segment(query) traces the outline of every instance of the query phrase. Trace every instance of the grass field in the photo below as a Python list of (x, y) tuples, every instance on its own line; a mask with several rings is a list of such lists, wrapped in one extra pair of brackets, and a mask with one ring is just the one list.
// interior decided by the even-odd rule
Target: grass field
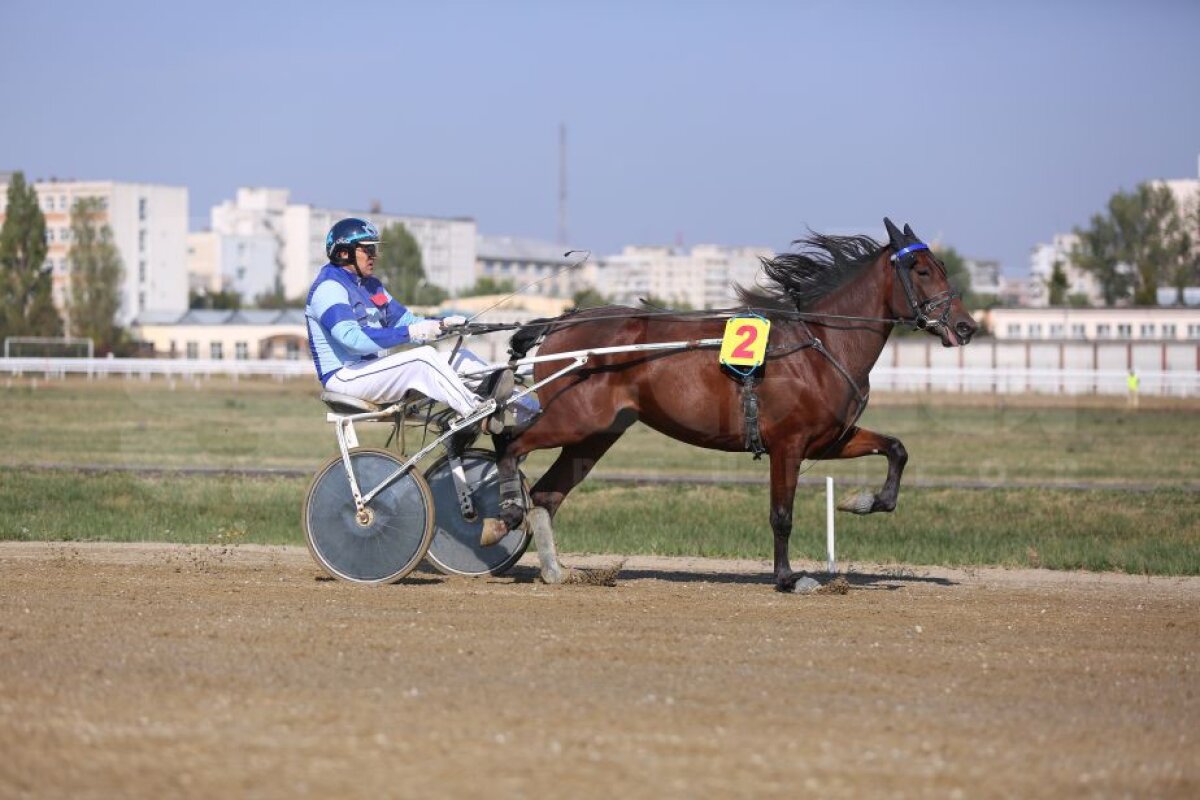
[[(93, 381), (69, 380), (0, 386), (0, 406), (6, 411), (0, 426), (0, 465), (21, 466), (39, 463), (234, 468), (279, 467), (309, 471), (337, 450), (314, 386), (305, 381), (208, 381), (203, 383), (125, 380)], [(953, 396), (928, 396), (900, 402), (878, 397), (863, 416), (862, 425), (900, 437), (911, 454), (906, 479), (1059, 482), (1084, 481), (1180, 486), (1200, 483), (1200, 404), (1129, 413), (1120, 407), (1062, 405), (1051, 398), (1011, 399), (1005, 404), (979, 404)], [(684, 446), (637, 425), (604, 457), (597, 472), (668, 472), (714, 478), (767, 475), (767, 461)], [(880, 483), (886, 470), (882, 457), (821, 463), (812, 474), (830, 474), (850, 482)], [(359, 425), (361, 443), (382, 446), (389, 430), (385, 425)], [(550, 456), (534, 454), (527, 472), (540, 475)]]
[[(1200, 496), (1180, 489), (1133, 493), (1117, 491), (909, 489), (903, 491), (899, 510), (890, 515), (838, 516), (839, 559), (875, 563), (1032, 566), (1110, 570), (1152, 574), (1200, 574)], [(87, 474), (73, 472), (0, 469), (0, 539), (156, 541), (225, 545), (250, 543), (302, 545), (298, 511), (307, 481), (297, 478), (245, 478), (221, 476), (142, 476), (129, 473)], [(565, 503), (556, 523), (560, 546), (565, 552), (719, 556), (770, 559), (771, 549), (765, 486), (618, 486), (587, 482)], [(824, 559), (824, 494), (817, 487), (802, 487), (796, 500), (793, 551), (796, 558)]]
[[(845, 559), (868, 562), (1029, 565), (1059, 568), (1115, 569), (1149, 574), (1199, 574), (1200, 568), (1199, 415), (1192, 407), (1171, 407), (1132, 414), (1119, 408), (1067, 406), (1047, 397), (1042, 405), (1024, 399), (1002, 405), (934, 397), (875, 403), (862, 424), (899, 436), (911, 452), (907, 480), (1043, 482), (1050, 488), (969, 489), (904, 487), (897, 513), (863, 518), (839, 515), (839, 552)], [(309, 471), (336, 450), (313, 387), (300, 383), (210, 381), (202, 384), (122, 381), (17, 382), (0, 390), (0, 539), (124, 539), (212, 543), (300, 543), (299, 507), (306, 479), (98, 474), (26, 468), (36, 464), (230, 468), (277, 467)], [(563, 508), (558, 524), (563, 551), (713, 555), (770, 558), (765, 460), (688, 448), (640, 427), (621, 440), (596, 472), (679, 473), (712, 479), (761, 476), (762, 485), (626, 486), (587, 481)], [(798, 557), (820, 558), (824, 551), (822, 490), (803, 486), (797, 499), (794, 551)], [(879, 486), (885, 470), (882, 458), (817, 464), (809, 475), (834, 475), (842, 492), (856, 485)], [(1154, 491), (1073, 491), (1052, 486), (1076, 481), (1153, 486)], [(359, 426), (364, 444), (383, 444), (384, 426)], [(548, 457), (536, 455), (525, 468), (532, 477), (540, 473)]]

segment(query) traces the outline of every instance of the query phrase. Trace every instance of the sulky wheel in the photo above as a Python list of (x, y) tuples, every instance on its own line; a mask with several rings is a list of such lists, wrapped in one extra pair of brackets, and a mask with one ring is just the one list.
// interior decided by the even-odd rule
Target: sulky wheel
[(471, 448), (462, 454), (462, 462), (476, 513), (473, 519), (465, 519), (459, 505), (449, 462), (444, 455), (425, 471), (425, 478), (433, 495), (436, 514), (434, 537), (427, 556), (431, 564), (442, 573), (469, 576), (499, 575), (508, 571), (523, 555), (531, 538), (525, 527), (510, 532), (498, 543), (489, 547), (480, 547), (479, 540), (484, 518), (499, 516), (499, 473), (493, 452)]
[[(342, 459), (337, 455), (318, 470), (306, 494), (302, 511), (302, 523), (309, 549), (316, 561), (332, 576), (350, 582), (373, 584), (395, 582), (410, 573), (425, 555), (433, 536), (433, 515), (432, 499), (426, 481), (412, 468), (371, 500), (361, 515), (357, 511)], [(350, 452), (350, 460), (362, 495), (368, 494), (403, 463), (388, 451), (364, 448)]]

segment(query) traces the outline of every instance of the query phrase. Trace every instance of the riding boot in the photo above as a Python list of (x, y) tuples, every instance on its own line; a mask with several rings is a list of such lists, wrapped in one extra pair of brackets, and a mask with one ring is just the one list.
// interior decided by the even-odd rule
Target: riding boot
[(484, 424), (490, 434), (502, 434), (505, 429), (505, 419), (507, 402), (514, 389), (515, 381), (512, 369), (506, 368), (493, 373), (489, 378), (491, 384), (488, 396), (496, 401), (496, 409)]

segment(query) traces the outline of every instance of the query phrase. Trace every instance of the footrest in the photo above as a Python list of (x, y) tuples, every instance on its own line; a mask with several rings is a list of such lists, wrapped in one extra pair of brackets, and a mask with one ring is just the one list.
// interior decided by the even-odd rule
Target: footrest
[(371, 413), (381, 411), (384, 407), (353, 396), (330, 392), (323, 392), (319, 398), (336, 413), (345, 414)]

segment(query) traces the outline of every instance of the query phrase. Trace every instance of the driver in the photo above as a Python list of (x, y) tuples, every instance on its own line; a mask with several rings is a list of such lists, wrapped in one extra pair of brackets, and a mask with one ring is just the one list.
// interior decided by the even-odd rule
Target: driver
[[(461, 347), (453, 366), (434, 348), (425, 344), (439, 337), (445, 329), (465, 324), (466, 318), (452, 315), (439, 320), (419, 317), (395, 300), (373, 274), (380, 238), (376, 226), (362, 218), (346, 218), (333, 225), (326, 238), (326, 253), (330, 262), (320, 270), (308, 294), (305, 312), (312, 356), (319, 379), (326, 389), (381, 405), (396, 401), (410, 388), (467, 416), (486, 400), (470, 388), (453, 367), (464, 370), (486, 363)], [(506, 370), (495, 381), (490, 396), (501, 399), (513, 390), (512, 371)], [(423, 345), (387, 354), (387, 349), (410, 344)], [(494, 418), (503, 426), (503, 411), (499, 407)], [(477, 390), (480, 380), (477, 375), (467, 378)]]

